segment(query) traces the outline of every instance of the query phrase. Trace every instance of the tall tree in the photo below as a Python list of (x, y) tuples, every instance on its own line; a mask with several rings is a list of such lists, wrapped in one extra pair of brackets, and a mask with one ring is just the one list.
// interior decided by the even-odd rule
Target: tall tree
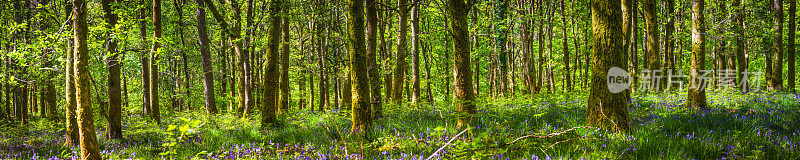
[[(646, 67), (652, 74), (656, 71), (661, 69), (661, 59), (659, 36), (660, 38), (659, 30), (659, 26), (657, 16), (658, 12), (656, 12), (657, 8), (656, 1), (650, 0), (645, 0), (643, 6), (644, 12), (645, 26), (645, 30), (647, 46), (647, 58), (648, 62)], [(653, 79), (651, 82), (651, 90), (656, 91), (661, 91), (662, 87), (665, 83)]]
[[(320, 112), (324, 111), (327, 104), (328, 95), (327, 94), (328, 90), (327, 85), (327, 78), (325, 73), (326, 67), (326, 53), (324, 49), (324, 39), (323, 35), (324, 29), (324, 24), (321, 20), (313, 22), (315, 26), (316, 40), (316, 46), (318, 65), (319, 81), (318, 88), (319, 86), (318, 109)], [(324, 19), (325, 8), (327, 0), (316, 0), (317, 4), (315, 10), (318, 19)]]
[(402, 99), (403, 87), (405, 83), (406, 69), (406, 59), (407, 55), (406, 52), (407, 40), (408, 16), (410, 3), (408, 3), (408, 0), (398, 0), (398, 7), (399, 9), (398, 14), (399, 18), (398, 23), (399, 23), (398, 30), (398, 38), (397, 53), (395, 62), (395, 66), (393, 74), (392, 90), (393, 92), (391, 98), (391, 100), (397, 103), (401, 103)]
[(270, 12), (269, 21), (268, 38), (267, 63), (265, 67), (265, 76), (264, 80), (265, 92), (264, 108), (262, 108), (261, 121), (261, 128), (265, 129), (275, 122), (275, 112), (278, 106), (277, 107), (278, 83), (277, 85), (279, 71), (278, 64), (279, 47), (281, 38), (281, 26), (280, 24), (282, 15), (281, 10), (283, 2), (282, 0), (271, 0), (269, 8), (269, 14)]
[(468, 26), (467, 19), (467, 15), (472, 7), (474, 1), (469, 1), (469, 4), (465, 3), (464, 0), (446, 0), (447, 11), (451, 14), (448, 16), (451, 29), (453, 44), (454, 75), (455, 79), (454, 89), (455, 87), (454, 97), (458, 100), (456, 105), (458, 111), (466, 114), (468, 116), (460, 116), (458, 120), (458, 125), (459, 129), (465, 127), (470, 123), (471, 115), (476, 113), (474, 101), (475, 100), (472, 83), (472, 75), (470, 65), (470, 47)]
[(787, 77), (788, 79), (787, 84), (787, 88), (793, 92), (795, 91), (795, 78), (796, 73), (795, 64), (795, 41), (796, 23), (795, 19), (796, 13), (796, 0), (789, 0), (789, 21), (787, 34), (788, 34), (787, 54), (788, 54), (787, 59), (788, 63), (787, 68), (788, 66)]
[(205, 103), (206, 113), (212, 115), (216, 114), (217, 112), (214, 89), (214, 83), (212, 67), (211, 57), (209, 49), (211, 43), (208, 37), (206, 23), (205, 5), (203, 0), (195, 0), (197, 5), (196, 10), (199, 47), (202, 59), (203, 71), (204, 92), (205, 96), (204, 101)]
[(150, 115), (150, 74), (149, 55), (146, 50), (147, 44), (146, 46), (147, 40), (147, 27), (146, 29), (147, 14), (146, 13), (147, 7), (143, 7), (145, 6), (147, 0), (140, 0), (140, 6), (143, 6), (139, 10), (139, 34), (141, 51), (140, 52), (140, 62), (142, 65), (142, 96), (143, 94), (142, 101), (142, 108), (145, 115)]
[(352, 133), (357, 134), (363, 134), (368, 141), (370, 139), (366, 137), (372, 130), (372, 119), (370, 107), (370, 91), (368, 74), (367, 69), (367, 55), (365, 52), (364, 9), (364, 1), (360, 0), (349, 0), (348, 3), (349, 9), (347, 23), (349, 32), (348, 39), (349, 45), (348, 49), (350, 54), (350, 74), (349, 76), (351, 84), (352, 96), (352, 110), (351, 114), (352, 124)]
[(496, 35), (495, 40), (495, 51), (498, 56), (499, 65), (498, 65), (500, 73), (498, 74), (497, 78), (499, 78), (498, 87), (499, 92), (505, 96), (508, 91), (508, 69), (506, 41), (508, 37), (507, 32), (506, 17), (506, 13), (507, 7), (505, 0), (499, 0), (495, 2), (496, 6), (494, 21), (496, 22), (495, 27), (495, 31)]
[[(76, 95), (75, 81), (74, 60), (75, 56), (74, 55), (73, 43), (72, 39), (67, 39), (65, 44), (66, 48), (66, 72), (65, 77), (66, 81), (65, 92), (66, 90), (65, 99), (66, 103), (65, 110), (66, 119), (65, 126), (65, 132), (66, 137), (65, 144), (67, 146), (71, 146), (79, 144), (79, 139), (78, 128), (76, 113), (75, 114), (77, 104)], [(72, 3), (68, 3), (65, 7), (65, 11), (69, 12), (65, 15), (70, 18), (67, 22), (71, 24), (71, 12), (72, 14), (73, 7)], [(9, 99), (10, 92), (7, 91), (5, 101), (8, 106), (10, 102)], [(6, 82), (5, 86), (7, 90), (11, 85)], [(8, 69), (8, 61), (6, 61), (5, 68)], [(10, 59), (7, 55), (6, 60)]]
[(377, 42), (378, 13), (377, 6), (380, 4), (373, 0), (366, 0), (366, 28), (367, 31), (366, 38), (367, 43), (366, 47), (367, 55), (368, 74), (370, 79), (371, 101), (371, 113), (373, 117), (377, 117), (382, 107), (381, 86), (380, 72), (381, 66), (377, 62), (377, 55), (376, 51), (378, 47)]
[(162, 28), (161, 21), (161, 0), (153, 0), (152, 9), (153, 7), (153, 21), (154, 25), (153, 42), (149, 57), (150, 57), (150, 72), (149, 83), (150, 89), (150, 110), (151, 116), (159, 125), (161, 121), (160, 117), (159, 96), (159, 78), (158, 80), (159, 75), (158, 62), (159, 50), (161, 38), (161, 32)]
[(587, 125), (601, 127), (607, 130), (622, 131), (627, 131), (629, 128), (629, 116), (627, 103), (629, 99), (629, 94), (625, 91), (616, 93), (612, 93), (609, 87), (606, 83), (609, 70), (614, 66), (626, 71), (628, 67), (621, 57), (626, 56), (622, 44), (622, 21), (621, 0), (591, 0), (591, 9), (593, 34), (592, 35), (592, 71), (591, 88), (588, 103)]
[(283, 113), (288, 112), (290, 100), (291, 98), (289, 82), (290, 81), (289, 74), (290, 65), (289, 61), (290, 51), (290, 37), (289, 39), (290, 31), (289, 25), (291, 21), (287, 15), (291, 8), (288, 4), (284, 4), (283, 9), (284, 13), (282, 30), (283, 34), (283, 38), (281, 60), (281, 66), (280, 85), (281, 92), (280, 101), (280, 108), (279, 113)]
[[(663, 72), (669, 73), (665, 75), (676, 75), (675, 61), (676, 57), (674, 53), (675, 39), (673, 34), (675, 29), (675, 18), (674, 12), (675, 0), (667, 0), (666, 2), (667, 12), (665, 16), (667, 23), (665, 27), (665, 36), (663, 37), (665, 46), (664, 45), (666, 63), (664, 67), (669, 70)], [(671, 86), (669, 89), (671, 90), (677, 87), (672, 87), (672, 82), (672, 78), (668, 78), (661, 83), (667, 82), (666, 83)]]
[(570, 60), (569, 55), (570, 53), (567, 38), (567, 30), (566, 13), (564, 0), (561, 0), (561, 10), (562, 32), (563, 37), (562, 38), (563, 55), (562, 59), (564, 64), (564, 82), (564, 86), (566, 87), (565, 91), (572, 91), (573, 87), (572, 86), (572, 80), (570, 74), (570, 67), (569, 62)]
[(704, 23), (705, 19), (704, 14), (705, 4), (703, 0), (693, 0), (692, 5), (692, 38), (692, 51), (689, 80), (690, 78), (686, 107), (689, 108), (706, 108), (707, 104), (706, 100), (705, 87), (702, 82), (698, 72), (705, 69), (705, 38), (706, 28)]
[(248, 54), (245, 46), (243, 46), (241, 38), (241, 28), (239, 24), (241, 21), (240, 9), (237, 1), (230, 1), (230, 7), (234, 10), (235, 25), (231, 26), (219, 12), (211, 0), (204, 0), (204, 3), (211, 12), (213, 17), (221, 26), (223, 31), (228, 36), (228, 40), (232, 42), (237, 59), (235, 66), (235, 71), (238, 75), (236, 83), (239, 85), (237, 92), (238, 105), (237, 108), (238, 116), (245, 116), (245, 111), (249, 111), (251, 108), (250, 103), (249, 84), (246, 82), (249, 77), (247, 65)]
[(774, 90), (782, 90), (782, 85), (783, 53), (783, 1), (781, 0), (774, 0), (773, 3), (774, 9), (774, 23), (775, 21), (774, 29), (776, 33), (774, 37), (773, 53), (771, 58), (772, 60), (772, 68), (770, 81), (770, 88)]
[[(735, 53), (737, 61), (737, 82), (742, 82), (747, 76), (745, 72), (748, 68), (746, 62), (744, 53), (745, 49), (745, 40), (746, 38), (744, 34), (744, 11), (745, 5), (741, 5), (744, 3), (744, 0), (733, 0), (732, 6), (736, 11), (734, 21), (735, 19), (735, 24), (732, 25), (734, 31), (736, 35), (735, 40), (736, 38), (736, 48)], [(738, 89), (739, 87), (743, 92), (747, 92), (747, 86), (743, 83), (739, 83)]]
[(108, 126), (106, 129), (107, 137), (113, 139), (122, 139), (121, 110), (121, 94), (120, 71), (120, 64), (117, 58), (119, 53), (116, 52), (117, 43), (117, 39), (111, 38), (116, 36), (110, 36), (113, 32), (116, 25), (118, 17), (112, 7), (116, 1), (114, 0), (102, 0), (102, 7), (104, 11), (107, 24), (105, 27), (109, 31), (106, 42), (106, 48), (108, 55), (107, 65), (108, 73), (108, 88), (109, 94), (108, 99), (109, 103), (108, 110)]
[[(414, 104), (418, 103), (421, 97), (420, 92), (420, 62), (419, 58), (420, 54), (419, 35), (420, 30), (419, 25), (419, 15), (420, 5), (417, 4), (413, 6), (411, 13), (412, 33), (412, 83), (413, 83), (411, 92), (413, 92), (412, 101)], [(419, 3), (418, 0), (414, 3)]]
[(91, 95), (89, 89), (90, 74), (88, 69), (89, 61), (89, 54), (87, 42), (88, 31), (87, 18), (87, 3), (83, 0), (73, 0), (73, 30), (75, 46), (74, 50), (76, 61), (74, 65), (76, 85), (77, 109), (76, 111), (80, 138), (81, 159), (86, 160), (94, 160), (101, 159), (98, 143), (95, 133), (94, 120), (94, 113), (92, 107), (92, 102), (89, 100)]

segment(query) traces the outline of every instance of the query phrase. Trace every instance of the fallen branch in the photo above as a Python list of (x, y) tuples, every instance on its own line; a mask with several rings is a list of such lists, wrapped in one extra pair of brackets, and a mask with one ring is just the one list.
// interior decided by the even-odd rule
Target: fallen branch
[(426, 160), (429, 160), (433, 158), (435, 154), (436, 156), (438, 153), (439, 152), (445, 148), (453, 141), (458, 137), (469, 129), (469, 127), (466, 127), (465, 129), (450, 139), (445, 145), (441, 147), (430, 155)]
[(527, 138), (532, 138), (530, 137), (537, 138), (549, 138), (561, 135), (574, 130), (576, 129), (585, 128), (590, 128), (588, 127), (574, 127), (560, 132), (552, 133), (545, 135), (535, 135), (533, 134), (520, 137), (517, 138), (511, 142), (507, 143), (506, 144), (506, 145), (510, 145), (515, 143), (520, 140)]

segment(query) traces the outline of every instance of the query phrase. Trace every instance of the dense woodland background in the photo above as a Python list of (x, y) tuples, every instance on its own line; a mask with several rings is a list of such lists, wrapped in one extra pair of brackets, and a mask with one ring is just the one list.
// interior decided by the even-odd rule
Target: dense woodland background
[[(200, 127), (206, 124), (218, 127), (251, 123), (249, 129), (264, 135), (282, 132), (312, 121), (303, 118), (320, 117), (350, 127), (322, 136), (336, 137), (348, 132), (347, 138), (338, 137), (345, 148), (363, 158), (386, 154), (383, 124), (405, 123), (404, 115), (428, 112), (443, 118), (445, 139), (433, 149), (450, 145), (449, 139), (464, 134), (481, 141), (489, 139), (470, 129), (488, 124), (480, 117), (503, 111), (508, 106), (576, 106), (565, 109), (582, 108), (573, 128), (560, 127), (547, 136), (553, 137), (576, 130), (583, 132), (596, 131), (591, 126), (618, 133), (636, 133), (641, 104), (646, 99), (655, 106), (681, 107), (689, 114), (712, 110), (749, 111), (734, 106), (776, 102), (793, 114), (797, 103), (796, 86), (796, 1), (630, 0), (615, 1), (601, 0), (493, 0), (487, 1), (465, 0), (218, 0), (2, 0), (0, 4), (1, 34), (0, 125), (8, 129), (4, 135), (33, 136), (41, 126), (48, 126), (66, 147), (80, 145), (80, 151), (53, 156), (87, 159), (111, 158), (116, 154), (102, 152), (114, 144), (144, 139), (132, 122), (156, 130), (147, 136), (169, 135), (173, 143), (154, 149), (130, 150), (150, 156), (191, 156), (198, 153), (175, 151), (181, 140), (202, 137)], [(631, 89), (621, 93), (608, 93), (605, 76), (609, 67), (621, 67), (633, 75)], [(640, 77), (653, 70), (686, 74), (675, 88), (676, 79), (660, 78), (660, 86), (647, 88)], [(472, 156), (496, 156), (505, 153), (520, 155), (541, 154), (538, 150), (526, 152), (501, 151), (494, 147), (476, 148), (487, 152), (465, 152)], [(32, 152), (21, 152), (12, 146), (37, 147), (32, 142), (4, 141), (11, 157), (32, 157)], [(712, 82), (704, 89), (688, 88), (698, 85), (696, 71), (715, 70), (709, 76)], [(248, 140), (264, 144), (273, 140), (298, 145), (295, 139), (273, 136)], [(796, 124), (797, 117), (784, 121), (769, 119), (766, 123)], [(797, 151), (765, 151), (791, 157), (798, 156)], [(530, 136), (515, 133), (520, 139), (504, 141), (511, 145)], [(753, 150), (743, 150), (742, 156), (760, 155)], [(204, 158), (214, 158), (212, 150), (191, 149), (210, 153)], [(733, 76), (731, 83), (712, 83)], [(375, 147), (376, 153), (366, 152), (365, 145)], [(544, 113), (528, 113), (521, 115), (541, 117)], [(761, 73), (753, 78), (742, 72)], [(742, 80), (761, 84), (741, 84)], [(556, 155), (575, 155), (566, 151)], [(552, 121), (560, 121), (558, 117), (548, 117)], [(539, 145), (526, 140), (525, 145)], [(409, 128), (424, 129), (418, 125)]]

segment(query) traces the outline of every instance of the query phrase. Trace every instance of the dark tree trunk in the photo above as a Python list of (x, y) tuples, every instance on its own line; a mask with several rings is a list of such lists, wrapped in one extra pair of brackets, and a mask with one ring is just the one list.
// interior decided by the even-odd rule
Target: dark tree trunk
[(378, 12), (377, 8), (379, 4), (374, 1), (376, 0), (366, 0), (366, 34), (367, 64), (368, 76), (370, 79), (370, 89), (371, 103), (370, 112), (373, 117), (377, 117), (382, 107), (381, 84), (381, 77), (380, 73), (381, 67), (377, 62), (377, 53), (376, 51), (378, 47), (377, 43), (378, 21)]
[[(215, 99), (213, 75), (211, 57), (209, 49), (210, 45), (210, 41), (208, 38), (206, 23), (205, 6), (203, 0), (195, 0), (198, 7), (196, 8), (198, 36), (199, 46), (202, 59), (203, 71), (204, 92), (205, 96), (204, 101), (207, 114), (213, 115), (217, 113), (216, 103)], [(223, 84), (223, 88), (225, 87)]]
[(412, 83), (413, 83), (411, 92), (413, 93), (411, 98), (412, 103), (417, 104), (421, 98), (420, 89), (420, 73), (419, 69), (420, 65), (419, 59), (420, 49), (420, 44), (419, 35), (420, 31), (419, 24), (419, 15), (420, 5), (414, 5), (411, 12), (412, 34)]
[(407, 41), (406, 35), (408, 26), (407, 25), (409, 9), (409, 5), (408, 0), (398, 0), (399, 13), (398, 28), (398, 38), (397, 53), (395, 63), (395, 67), (393, 73), (392, 91), (391, 100), (397, 104), (402, 103), (403, 95), (402, 96), (403, 87), (405, 83), (406, 69), (406, 61), (407, 53), (406, 49)]
[(782, 82), (783, 72), (783, 45), (783, 0), (774, 0), (774, 18), (775, 24), (774, 29), (777, 33), (774, 37), (773, 53), (771, 58), (772, 60), (772, 67), (770, 84), (770, 88), (774, 90), (782, 90), (783, 80)]
[[(116, 39), (108, 38), (106, 44), (108, 55), (107, 65), (108, 73), (108, 99), (109, 103), (108, 110), (108, 126), (106, 129), (107, 138), (114, 139), (122, 139), (121, 110), (121, 100), (120, 67), (117, 57), (119, 53), (116, 52), (117, 43)], [(107, 24), (106, 29), (111, 30), (116, 26), (118, 18), (111, 6), (117, 1), (111, 0), (102, 0), (102, 6), (104, 11)], [(111, 35), (106, 37), (112, 37)]]
[(795, 78), (796, 73), (795, 64), (795, 37), (796, 27), (795, 29), (796, 23), (795, 19), (796, 13), (796, 0), (789, 0), (789, 23), (787, 28), (788, 30), (787, 32), (788, 36), (787, 51), (788, 55), (787, 64), (788, 69), (787, 74), (788, 81), (787, 82), (787, 87), (790, 91), (795, 92)]
[[(279, 113), (284, 113), (289, 111), (289, 105), (291, 98), (289, 82), (290, 79), (289, 74), (290, 65), (289, 61), (290, 51), (289, 45), (290, 41), (289, 34), (290, 36), (290, 30), (289, 26), (290, 22), (288, 16), (283, 16), (283, 24), (282, 28), (283, 36), (283, 44), (282, 49), (283, 47), (281, 58), (281, 70), (280, 81), (281, 87), (280, 85), (281, 92), (280, 101), (280, 108)], [(284, 12), (289, 13), (290, 9), (288, 5), (283, 6)]]

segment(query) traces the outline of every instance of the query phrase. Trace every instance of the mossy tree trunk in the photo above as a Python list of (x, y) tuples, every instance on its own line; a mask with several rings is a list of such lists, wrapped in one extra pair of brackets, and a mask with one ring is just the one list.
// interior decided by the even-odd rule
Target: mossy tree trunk
[[(212, 115), (216, 114), (217, 112), (214, 89), (214, 83), (212, 67), (212, 58), (210, 54), (209, 48), (211, 44), (207, 34), (205, 7), (203, 0), (195, 0), (198, 6), (196, 9), (197, 17), (197, 23), (198, 35), (199, 47), (202, 59), (203, 71), (204, 92), (205, 96), (204, 101), (205, 103), (206, 113)], [(225, 88), (224, 84), (222, 88)]]
[(77, 109), (76, 111), (79, 130), (80, 140), (81, 159), (86, 160), (96, 160), (103, 159), (99, 152), (98, 142), (96, 138), (94, 123), (94, 114), (90, 97), (89, 83), (90, 79), (90, 75), (88, 67), (89, 63), (89, 54), (87, 42), (88, 30), (88, 26), (86, 21), (87, 13), (87, 5), (85, 1), (81, 0), (73, 0), (73, 16), (74, 14), (73, 23), (73, 30), (75, 45), (74, 51), (76, 60), (75, 65), (74, 63), (76, 85)]
[[(108, 110), (108, 126), (106, 129), (107, 138), (114, 139), (122, 139), (121, 109), (122, 96), (121, 98), (120, 65), (118, 58), (118, 54), (123, 54), (117, 52), (117, 39), (111, 38), (115, 36), (106, 36), (110, 38), (107, 39), (106, 48), (108, 55), (107, 65), (108, 73), (108, 99), (109, 103)], [(114, 0), (102, 0), (102, 7), (104, 11), (107, 24), (106, 29), (112, 31), (116, 25), (118, 17), (112, 7), (116, 1)]]
[(446, 3), (448, 13), (450, 13), (449, 17), (450, 28), (452, 33), (453, 47), (454, 74), (455, 80), (454, 88), (455, 88), (454, 96), (457, 101), (456, 102), (457, 110), (464, 115), (458, 117), (458, 128), (462, 129), (470, 123), (471, 115), (476, 113), (474, 101), (475, 99), (473, 90), (470, 60), (470, 47), (468, 26), (467, 19), (467, 15), (474, 1), (470, 1), (471, 3), (467, 4), (462, 0), (448, 0)]
[(706, 28), (704, 22), (705, 21), (704, 12), (705, 4), (703, 0), (693, 0), (692, 5), (692, 52), (689, 78), (689, 82), (686, 107), (689, 108), (706, 108), (707, 104), (706, 100), (705, 87), (700, 81), (700, 71), (705, 69), (705, 36)]
[(628, 67), (622, 57), (626, 56), (622, 44), (622, 20), (621, 1), (617, 0), (592, 0), (591, 4), (592, 26), (593, 30), (592, 41), (592, 63), (591, 88), (588, 103), (588, 108), (587, 125), (599, 127), (609, 130), (618, 131), (625, 131), (629, 130), (629, 118), (628, 107), (629, 93), (626, 91), (615, 93), (611, 93), (606, 83), (609, 69), (613, 67), (618, 67), (626, 71)]
[(266, 130), (272, 124), (276, 122), (275, 112), (277, 108), (278, 84), (279, 69), (278, 65), (279, 59), (278, 59), (280, 40), (281, 42), (281, 26), (280, 24), (282, 15), (281, 8), (283, 3), (282, 0), (271, 0), (269, 8), (270, 15), (269, 20), (268, 38), (267, 62), (265, 70), (264, 87), (265, 87), (264, 94), (264, 108), (262, 108), (261, 121), (261, 126), (262, 130)]

